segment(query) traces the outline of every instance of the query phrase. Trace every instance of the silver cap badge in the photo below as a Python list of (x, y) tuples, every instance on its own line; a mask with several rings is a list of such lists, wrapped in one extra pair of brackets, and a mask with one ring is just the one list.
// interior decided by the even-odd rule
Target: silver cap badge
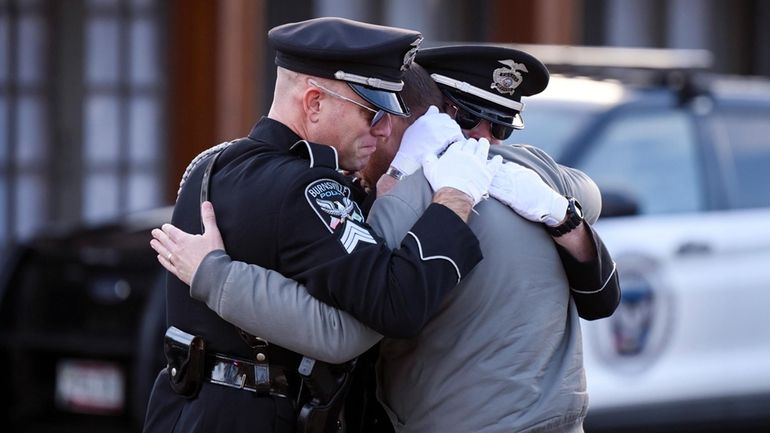
[(523, 78), (521, 72), (529, 72), (523, 63), (517, 63), (512, 60), (499, 60), (500, 63), (509, 67), (498, 68), (493, 71), (493, 82), (490, 87), (503, 94), (508, 94), (513, 95), (516, 88), (523, 82)]
[(412, 44), (410, 44), (413, 48), (409, 49), (404, 56), (403, 63), (400, 69), (402, 71), (406, 71), (410, 67), (414, 60), (418, 50), (419, 46), (423, 42), (423, 37), (419, 36)]

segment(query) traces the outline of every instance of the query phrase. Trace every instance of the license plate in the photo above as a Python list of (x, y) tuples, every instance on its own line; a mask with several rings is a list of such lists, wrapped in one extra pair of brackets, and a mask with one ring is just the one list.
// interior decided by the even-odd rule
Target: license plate
[(122, 412), (125, 404), (125, 380), (123, 371), (118, 365), (104, 361), (63, 359), (58, 362), (56, 374), (56, 403), (61, 409), (73, 412), (91, 414), (116, 414)]

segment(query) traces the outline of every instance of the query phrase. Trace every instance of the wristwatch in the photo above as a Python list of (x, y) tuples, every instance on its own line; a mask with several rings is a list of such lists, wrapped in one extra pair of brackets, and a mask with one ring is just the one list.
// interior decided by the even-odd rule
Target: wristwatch
[(385, 174), (390, 176), (399, 181), (406, 177), (406, 174), (401, 171), (395, 167), (391, 165), (387, 170)]
[(574, 197), (566, 197), (568, 201), (568, 205), (564, 222), (554, 227), (546, 226), (549, 233), (554, 237), (559, 237), (570, 232), (578, 226), (584, 219), (581, 205), (579, 203)]

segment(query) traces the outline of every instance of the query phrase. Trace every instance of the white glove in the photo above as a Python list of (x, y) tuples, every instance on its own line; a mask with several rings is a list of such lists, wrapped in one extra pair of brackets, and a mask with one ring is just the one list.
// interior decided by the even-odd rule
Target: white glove
[(537, 173), (530, 169), (512, 162), (505, 162), (498, 171), (491, 183), (489, 190), (490, 195), (508, 206), (521, 216), (531, 221), (540, 222), (552, 227), (558, 225), (565, 217), (568, 204), (567, 199), (545, 183)]
[(483, 138), (479, 140), (469, 139), (453, 143), (439, 159), (433, 154), (427, 155), (423, 163), (424, 173), (433, 190), (437, 191), (443, 187), (451, 187), (466, 193), (472, 198), (475, 206), (488, 192), (489, 186), (495, 174), (502, 165), (502, 158), (498, 155), (490, 161), (486, 161), (489, 149), (489, 142)]
[(450, 116), (444, 113), (440, 113), (437, 107), (431, 105), (426, 113), (418, 118), (414, 123), (405, 130), (399, 149), (391, 164), (395, 168), (405, 175), (411, 174), (420, 168), (422, 161), (429, 155), (437, 155), (453, 142), (465, 139), (459, 126)]

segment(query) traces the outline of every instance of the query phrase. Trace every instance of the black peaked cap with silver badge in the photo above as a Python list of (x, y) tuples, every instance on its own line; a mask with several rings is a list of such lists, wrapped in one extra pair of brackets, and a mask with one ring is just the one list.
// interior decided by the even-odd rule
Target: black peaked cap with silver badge
[(549, 72), (543, 63), (528, 53), (515, 49), (490, 45), (455, 45), (449, 46), (421, 49), (416, 56), (416, 62), (426, 69), (442, 90), (458, 102), (478, 105), (486, 109), (496, 111), (507, 117), (518, 117), (524, 106), (521, 102), (522, 96), (531, 96), (541, 92), (546, 88), (549, 80)]
[(400, 28), (381, 26), (335, 17), (323, 17), (300, 22), (286, 24), (270, 29), (267, 38), (276, 51), (275, 65), (300, 73), (347, 82), (356, 93), (375, 106), (395, 115), (403, 116), (408, 115), (408, 110), (398, 94), (403, 88), (402, 74), (411, 65), (422, 37), (419, 32)]

